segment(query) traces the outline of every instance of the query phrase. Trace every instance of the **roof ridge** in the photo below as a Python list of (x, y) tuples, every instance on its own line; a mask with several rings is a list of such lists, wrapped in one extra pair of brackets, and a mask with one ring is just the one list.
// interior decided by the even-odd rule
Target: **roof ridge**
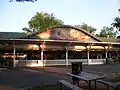
[(37, 32), (34, 33), (27, 36), (27, 37), (38, 34), (39, 33), (43, 32), (48, 29), (59, 28), (72, 28), (76, 29), (85, 33), (91, 37), (95, 39), (100, 42), (102, 42), (102, 41), (90, 33), (83, 29), (82, 28), (69, 25), (61, 25), (57, 26), (53, 26), (41, 31)]
[(58, 26), (54, 26), (50, 28), (60, 28), (58, 27), (62, 28), (60, 27), (66, 28), (64, 27), (69, 28), (73, 28), (83, 32), (92, 37), (98, 41), (102, 42), (102, 41), (90, 33), (83, 29), (82, 28), (70, 25), (62, 25)]

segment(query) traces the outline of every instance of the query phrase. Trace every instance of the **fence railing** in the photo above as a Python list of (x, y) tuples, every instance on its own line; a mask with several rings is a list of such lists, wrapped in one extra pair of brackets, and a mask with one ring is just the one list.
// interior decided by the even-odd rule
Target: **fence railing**
[(71, 62), (82, 62), (82, 64), (88, 64), (88, 59), (69, 59), (68, 64), (69, 65), (71, 65)]
[[(89, 59), (89, 62), (88, 59), (69, 59), (68, 61), (68, 65), (71, 65), (71, 62), (84, 62), (81, 64), (90, 64), (88, 65), (95, 64), (105, 64), (106, 63), (106, 59)], [(46, 66), (60, 65), (66, 65), (66, 60), (65, 59), (61, 59), (59, 60), (45, 60), (47, 61), (43, 64)]]
[[(15, 66), (18, 67), (28, 67), (41, 66), (53, 66), (62, 65), (66, 65), (66, 60), (64, 59), (61, 59), (57, 60), (42, 60), (44, 61), (40, 60), (15, 60)], [(68, 65), (71, 65), (71, 62), (84, 62), (81, 64), (90, 64), (88, 65), (95, 64), (105, 64), (106, 63), (106, 59), (88, 59), (90, 60), (86, 59), (68, 59)]]
[(30, 67), (39, 66), (43, 66), (43, 62), (40, 60), (15, 60), (15, 67)]
[(89, 64), (105, 64), (106, 63), (106, 59), (89, 59), (88, 65)]

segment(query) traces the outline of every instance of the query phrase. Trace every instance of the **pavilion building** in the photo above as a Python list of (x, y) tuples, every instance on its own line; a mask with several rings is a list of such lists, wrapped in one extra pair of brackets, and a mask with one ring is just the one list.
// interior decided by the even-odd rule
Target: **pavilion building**
[(83, 62), (83, 64), (89, 64), (87, 65), (96, 64), (104, 64), (108, 62), (109, 61), (116, 61), (119, 59), (120, 55), (120, 43), (118, 42), (111, 42), (105, 41), (105, 42), (86, 31), (80, 28), (67, 25), (63, 25), (61, 26), (57, 26), (51, 27), (47, 29), (40, 32), (35, 33), (30, 35), (26, 35), (25, 33), (13, 33), (11, 34), (15, 34), (8, 37), (10, 35), (4, 32), (0, 32), (0, 49), (1, 53), (0, 54), (1, 60), (13, 60), (13, 66), (16, 67), (26, 67), (45, 66), (64, 65), (69, 66), (67, 65), (71, 65), (71, 62)]

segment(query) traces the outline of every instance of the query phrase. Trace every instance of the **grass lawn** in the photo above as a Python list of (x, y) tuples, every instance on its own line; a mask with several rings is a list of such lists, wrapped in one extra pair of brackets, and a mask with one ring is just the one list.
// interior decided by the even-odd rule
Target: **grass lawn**
[(58, 84), (54, 84), (56, 85), (44, 85), (36, 86), (29, 88), (23, 90), (60, 90), (60, 85)]

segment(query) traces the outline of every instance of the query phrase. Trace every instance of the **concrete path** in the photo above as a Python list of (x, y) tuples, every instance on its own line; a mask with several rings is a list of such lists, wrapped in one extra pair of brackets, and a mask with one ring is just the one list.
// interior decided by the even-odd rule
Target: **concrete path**
[[(68, 67), (63, 66), (61, 67), (46, 67), (30, 68), (22, 68), (9, 70), (5, 70), (0, 73), (0, 90), (2, 90), (1, 88), (5, 87), (6, 89), (4, 90), (8, 90), (26, 87), (33, 86), (39, 84), (39, 85), (42, 84), (53, 84), (57, 83), (58, 80), (63, 79), (70, 80), (71, 78), (67, 76), (67, 74), (65, 73), (71, 72), (71, 68), (70, 66)], [(120, 71), (120, 65), (93, 65), (91, 66), (83, 66), (83, 71), (85, 71), (95, 73), (104, 73), (104, 74), (109, 76), (113, 74), (111, 73), (119, 73)]]
[(47, 72), (35, 70), (27, 69), (21, 68), (23, 69), (19, 69), (7, 70), (1, 72), (0, 86), (2, 87), (4, 86), (6, 88), (14, 89), (26, 87), (31, 86), (43, 84), (53, 84), (57, 83), (58, 80), (62, 79), (66, 79), (69, 77), (58, 74)]
[[(88, 72), (95, 73), (98, 74), (96, 73), (106, 74), (104, 75), (109, 76), (113, 74), (114, 73), (120, 73), (120, 64), (114, 64), (112, 65), (88, 65), (90, 66), (86, 65), (83, 65), (83, 71)], [(64, 66), (59, 66), (57, 67), (42, 67), (30, 68), (33, 70), (38, 70), (48, 72), (58, 73), (61, 74), (65, 74), (69, 72), (72, 72), (71, 66), (66, 66), (68, 67)]]

